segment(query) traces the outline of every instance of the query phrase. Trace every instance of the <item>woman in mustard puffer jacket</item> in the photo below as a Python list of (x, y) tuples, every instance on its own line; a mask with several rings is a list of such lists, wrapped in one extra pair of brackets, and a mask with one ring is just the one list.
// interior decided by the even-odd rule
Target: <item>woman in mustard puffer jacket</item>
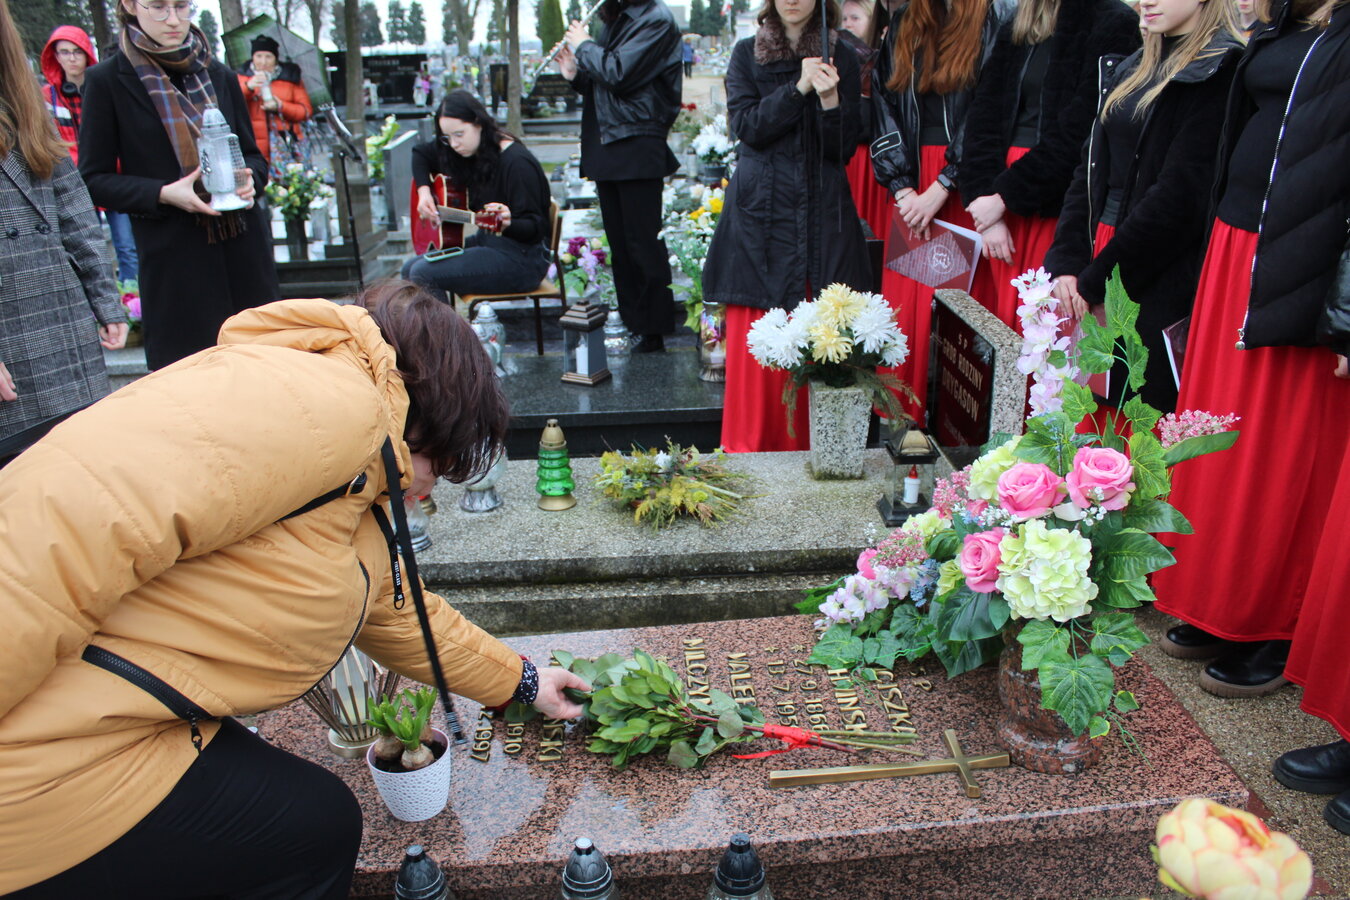
[[(370, 656), (418, 682), (435, 680), (413, 607), (396, 588), (389, 544), (373, 507), (388, 494), (401, 504), (401, 489), (424, 495), (439, 476), (466, 481), (485, 469), (501, 447), (509, 412), (488, 360), (465, 321), (411, 283), (394, 282), (369, 289), (355, 306), (316, 300), (283, 301), (243, 312), (226, 322), (217, 345), (139, 381), (61, 424), (0, 473), (0, 648), (6, 671), (0, 686), (0, 893), (25, 898), (116, 896), (346, 898), (361, 834), (361, 813), (347, 787), (331, 773), (272, 747), (229, 718), (288, 704), (321, 678), (353, 642)], [(581, 712), (560, 691), (585, 684), (559, 668), (535, 668), (435, 596), (425, 595), (444, 680), (451, 690), (490, 706), (518, 698), (563, 719)], [(326, 494), (333, 498), (305, 512), (289, 515)]]

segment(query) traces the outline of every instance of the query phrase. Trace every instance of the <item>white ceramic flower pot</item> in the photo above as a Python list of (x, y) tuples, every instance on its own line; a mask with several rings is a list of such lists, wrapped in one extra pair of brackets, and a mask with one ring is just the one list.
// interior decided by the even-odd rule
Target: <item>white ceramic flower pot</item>
[(814, 479), (857, 479), (863, 477), (864, 452), (871, 409), (870, 395), (863, 388), (856, 386), (834, 388), (813, 380), (808, 382), (808, 395), (810, 422), (810, 472)]
[(411, 772), (387, 772), (377, 768), (374, 762), (374, 745), (368, 749), (366, 755), (367, 764), (378, 791), (392, 815), (399, 820), (410, 822), (424, 821), (438, 815), (447, 806), (452, 766), (450, 744), (446, 734), (437, 729), (432, 729), (437, 739), (446, 748), (444, 753), (430, 766)]

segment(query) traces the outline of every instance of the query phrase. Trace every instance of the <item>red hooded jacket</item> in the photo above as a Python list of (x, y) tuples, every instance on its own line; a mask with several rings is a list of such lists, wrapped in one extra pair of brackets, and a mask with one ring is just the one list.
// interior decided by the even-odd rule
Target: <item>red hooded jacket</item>
[(43, 90), (43, 95), (55, 122), (61, 138), (69, 144), (73, 160), (78, 164), (78, 137), (82, 98), (81, 91), (73, 85), (66, 85), (64, 72), (56, 56), (55, 45), (58, 41), (64, 40), (76, 44), (88, 55), (88, 65), (92, 66), (98, 61), (91, 40), (86, 32), (76, 26), (62, 25), (53, 31), (42, 51), (40, 58), (41, 69), (48, 83)]

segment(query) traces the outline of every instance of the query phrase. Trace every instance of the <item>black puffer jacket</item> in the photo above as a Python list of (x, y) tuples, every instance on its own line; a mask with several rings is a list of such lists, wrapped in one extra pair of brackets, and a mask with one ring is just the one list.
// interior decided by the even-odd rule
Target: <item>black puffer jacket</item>
[(1350, 239), (1348, 239), (1337, 269), (1335, 279), (1328, 294), (1325, 306), (1317, 328), (1317, 340), (1329, 346), (1334, 352), (1343, 356), (1350, 356)]
[[(1338, 8), (1325, 32), (1315, 40), (1301, 67), (1284, 120), (1260, 226), (1247, 320), (1242, 333), (1234, 336), (1246, 349), (1284, 345), (1305, 346), (1333, 341), (1332, 333), (1319, 335), (1317, 324), (1325, 309), (1330, 322), (1337, 318), (1328, 307), (1347, 300), (1336, 289), (1337, 265), (1345, 248), (1350, 227), (1350, 9)], [(1268, 26), (1258, 27), (1240, 64), (1228, 105), (1215, 198), (1222, 197), (1228, 160), (1254, 107), (1242, 85), (1242, 72), (1253, 54), (1272, 39), (1300, 26), (1285, 3)], [(1343, 348), (1348, 338), (1343, 331), (1339, 342)], [(1350, 315), (1341, 309), (1340, 322)]]
[(839, 41), (833, 41), (832, 56), (840, 76), (838, 107), (823, 111), (816, 96), (804, 96), (796, 89), (802, 58), (820, 56), (819, 26), (803, 34), (794, 52), (775, 19), (761, 26), (755, 38), (742, 39), (733, 50), (726, 77), (729, 125), (740, 140), (739, 161), (729, 187), (703, 272), (703, 296), (710, 301), (766, 309), (792, 309), (803, 300), (808, 282), (815, 293), (837, 281), (865, 291), (871, 279), (864, 236), (843, 169), (858, 144), (859, 70), (855, 56)]
[[(1052, 275), (1078, 275), (1080, 293), (1093, 304), (1104, 300), (1105, 282), (1118, 264), (1126, 292), (1142, 306), (1137, 328), (1150, 352), (1143, 400), (1165, 411), (1174, 407), (1177, 394), (1160, 332), (1190, 314), (1202, 262), (1207, 221), (1207, 191), (1213, 177), (1215, 151), (1223, 123), (1223, 108), (1242, 47), (1236, 37), (1221, 31), (1199, 57), (1175, 76), (1146, 111), (1133, 162), (1127, 173), (1116, 234), (1097, 257), (1092, 256), (1093, 235), (1106, 201), (1109, 152), (1100, 117), (1096, 119), (1062, 208), (1053, 245), (1043, 264)], [(1106, 57), (1100, 64), (1103, 98), (1140, 63), (1141, 51), (1120, 62)]]
[[(910, 85), (902, 91), (892, 91), (885, 86), (892, 73), (894, 44), (899, 32), (901, 19), (908, 7), (908, 2), (896, 10), (878, 55), (873, 75), (871, 104), (874, 134), (870, 150), (876, 180), (892, 194), (903, 188), (917, 188), (921, 128), (919, 99), (915, 86), (918, 80), (917, 67)], [(966, 117), (974, 91), (974, 87), (944, 94), (943, 106), (951, 137), (947, 152), (947, 164), (940, 175), (954, 184), (958, 183)], [(980, 69), (987, 62), (999, 31), (1011, 18), (1016, 9), (1013, 0), (991, 0), (981, 34)]]
[(1040, 100), (1041, 115), (1036, 142), (1029, 152), (1011, 166), (1004, 166), (1014, 136), (1023, 80), (1033, 46), (1014, 44), (1011, 21), (1001, 29), (991, 55), (982, 72), (967, 116), (959, 185), (962, 198), (968, 201), (997, 192), (1009, 210), (1023, 216), (1057, 217), (1099, 104), (1096, 77), (1098, 59), (1107, 54), (1127, 55), (1140, 47), (1138, 15), (1120, 0), (1064, 0), (1047, 47), (1049, 55)]
[(683, 70), (680, 32), (670, 11), (662, 0), (637, 0), (623, 4), (615, 19), (604, 27), (596, 39), (582, 44), (576, 50), (577, 74), (572, 83), (573, 87), (595, 106), (600, 129), (601, 143), (605, 144), (640, 135), (666, 137), (679, 111), (681, 100)]

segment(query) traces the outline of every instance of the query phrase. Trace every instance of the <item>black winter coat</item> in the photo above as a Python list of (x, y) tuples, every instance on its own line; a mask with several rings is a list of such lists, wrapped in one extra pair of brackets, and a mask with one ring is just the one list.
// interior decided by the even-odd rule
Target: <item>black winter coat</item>
[[(901, 20), (908, 6), (907, 2), (895, 12), (878, 55), (873, 77), (871, 101), (874, 133), (870, 151), (876, 180), (892, 194), (905, 187), (918, 189), (921, 126), (919, 98), (916, 89), (919, 74), (917, 66), (909, 87), (901, 91), (892, 91), (885, 86), (892, 73), (894, 44), (899, 32)], [(943, 108), (951, 137), (946, 154), (947, 164), (941, 172), (943, 178), (953, 184), (959, 183), (965, 125), (974, 87), (943, 95)], [(1011, 20), (1016, 8), (1012, 0), (990, 0), (988, 11), (981, 33), (981, 53), (977, 74), (988, 60), (1000, 29)]]
[(1004, 166), (1014, 136), (1023, 80), (1033, 46), (1013, 43), (1011, 21), (1001, 29), (988, 62), (982, 70), (966, 121), (959, 187), (965, 201), (997, 193), (1011, 212), (1024, 216), (1057, 217), (1098, 108), (1097, 63), (1103, 55), (1127, 55), (1140, 47), (1138, 15), (1120, 0), (1064, 0), (1046, 49), (1049, 54), (1039, 105), (1041, 114), (1036, 142), (1029, 152), (1011, 166)]
[[(1260, 224), (1248, 315), (1243, 333), (1232, 336), (1246, 348), (1288, 345), (1301, 346), (1335, 342), (1334, 331), (1318, 334), (1317, 323), (1325, 309), (1331, 322), (1334, 304), (1348, 302), (1336, 285), (1337, 270), (1350, 228), (1350, 10), (1341, 7), (1305, 57), (1287, 109)], [(1268, 26), (1258, 26), (1240, 63), (1230, 97), (1214, 198), (1222, 198), (1229, 158), (1255, 106), (1242, 86), (1242, 74), (1253, 53), (1277, 37), (1300, 26), (1285, 3)], [(1339, 342), (1343, 348), (1350, 336), (1342, 332)]]
[(576, 51), (577, 73), (571, 84), (589, 103), (594, 103), (599, 124), (601, 143), (608, 144), (627, 138), (642, 135), (666, 137), (680, 109), (683, 69), (680, 31), (669, 9), (662, 0), (637, 0), (623, 6), (616, 18), (602, 29), (597, 39), (581, 44)]
[(803, 57), (820, 56), (819, 30), (804, 33), (793, 52), (777, 22), (768, 22), (754, 38), (742, 39), (734, 48), (726, 76), (729, 125), (740, 140), (739, 162), (729, 185), (703, 273), (703, 295), (708, 301), (766, 309), (792, 309), (804, 299), (808, 284), (815, 293), (838, 281), (865, 291), (872, 281), (864, 236), (843, 169), (858, 144), (859, 70), (855, 55), (835, 40), (832, 57), (840, 76), (838, 107), (823, 111), (816, 96), (804, 96), (796, 89)]
[[(159, 189), (181, 177), (178, 161), (165, 129), (131, 63), (120, 51), (87, 70), (80, 141), (80, 170), (95, 205), (130, 214), (140, 260), (139, 282), (148, 366), (155, 370), (216, 343), (219, 326), (237, 311), (281, 299), (272, 253), (270, 222), (257, 204), (241, 213), (247, 229), (235, 237), (212, 244), (193, 214), (159, 203)], [(208, 68), (220, 108), (236, 137), (260, 195), (267, 181), (268, 165), (257, 146), (236, 74), (215, 60)]]
[[(1223, 107), (1242, 47), (1235, 37), (1221, 31), (1201, 55), (1173, 78), (1146, 112), (1133, 161), (1127, 174), (1115, 236), (1095, 259), (1092, 254), (1093, 235), (1106, 200), (1109, 153), (1100, 117), (1096, 119), (1061, 212), (1053, 245), (1043, 265), (1052, 275), (1078, 275), (1080, 293), (1093, 304), (1104, 301), (1106, 280), (1118, 264), (1127, 294), (1142, 306), (1137, 328), (1150, 352), (1143, 400), (1165, 411), (1174, 408), (1177, 392), (1160, 332), (1190, 314), (1204, 254), (1209, 187), (1213, 177), (1215, 152), (1223, 123)], [(1142, 50), (1119, 63), (1108, 57), (1101, 62), (1102, 99), (1140, 63)], [(1104, 74), (1114, 68), (1114, 79)]]

